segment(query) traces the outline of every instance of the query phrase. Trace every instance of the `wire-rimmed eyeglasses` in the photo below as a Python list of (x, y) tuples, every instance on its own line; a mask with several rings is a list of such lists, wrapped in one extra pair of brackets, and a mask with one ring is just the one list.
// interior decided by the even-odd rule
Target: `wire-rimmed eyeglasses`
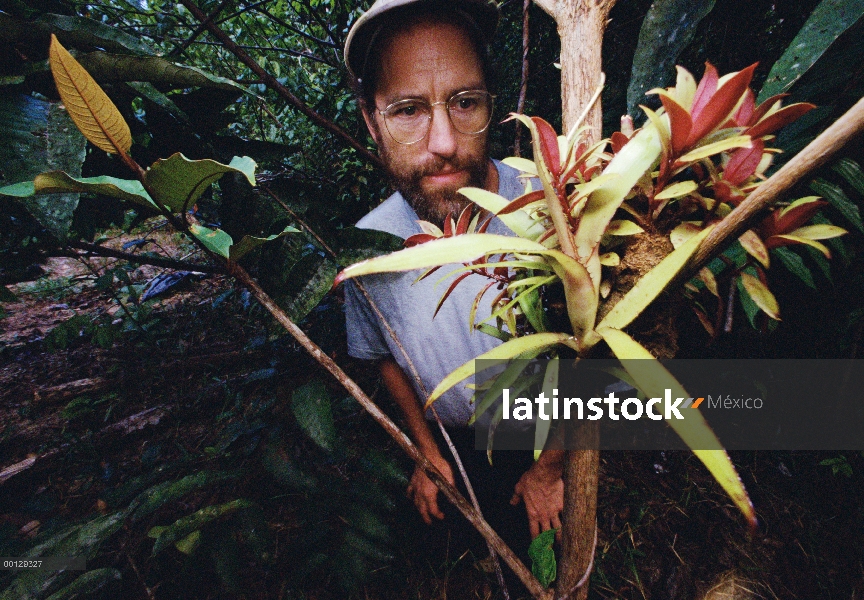
[(378, 111), (383, 117), (388, 133), (398, 144), (409, 145), (423, 140), (429, 132), (431, 126), (433, 107), (444, 104), (453, 127), (459, 132), (468, 135), (478, 135), (487, 129), (491, 121), (493, 110), (494, 96), (484, 90), (467, 90), (452, 95), (448, 100), (431, 103), (423, 99), (405, 99), (397, 101)]

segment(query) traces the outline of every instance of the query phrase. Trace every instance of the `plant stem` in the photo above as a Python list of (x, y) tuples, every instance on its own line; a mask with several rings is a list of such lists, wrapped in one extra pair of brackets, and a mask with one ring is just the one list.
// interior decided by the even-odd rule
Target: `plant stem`
[[(184, 270), (210, 274), (225, 273), (224, 269), (209, 265), (197, 264), (166, 258), (138, 255), (124, 252), (89, 243), (70, 241), (67, 246), (85, 251), (89, 254), (126, 260), (130, 262), (178, 270)], [(87, 256), (77, 253), (70, 253), (76, 258)]]

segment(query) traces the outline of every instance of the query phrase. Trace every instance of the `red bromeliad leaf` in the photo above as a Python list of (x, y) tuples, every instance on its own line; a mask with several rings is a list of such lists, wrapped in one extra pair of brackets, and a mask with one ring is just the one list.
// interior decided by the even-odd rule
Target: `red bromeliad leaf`
[(699, 113), (693, 115), (693, 126), (691, 130), (687, 145), (692, 145), (710, 133), (726, 119), (737, 104), (748, 87), (758, 62), (740, 71), (724, 83), (711, 97)]
[(699, 83), (694, 98), (693, 103), (690, 109), (691, 118), (695, 120), (699, 117), (702, 111), (710, 99), (716, 91), (719, 78), (716, 68), (710, 63), (706, 61), (706, 68), (702, 78)]
[(673, 99), (661, 94), (660, 99), (669, 117), (670, 123), (672, 153), (674, 157), (680, 156), (687, 146), (688, 141), (693, 124), (690, 114)]
[(486, 232), (488, 228), (492, 221), (492, 217), (491, 215), (485, 219), (478, 228), (477, 233), (481, 234)]
[(824, 206), (829, 202), (822, 200), (816, 200), (816, 201), (804, 203), (785, 210), (778, 209), (773, 211), (764, 221), (760, 229), (763, 240), (772, 236), (788, 233), (797, 229), (807, 222)]
[(733, 120), (736, 126), (744, 127), (750, 124), (756, 107), (755, 104), (755, 96), (752, 90), (748, 88), (745, 92), (745, 96), (743, 101), (733, 117)]
[(504, 215), (509, 214), (521, 209), (530, 204), (544, 198), (546, 193), (541, 189), (530, 192), (512, 201), (506, 206), (502, 210), (498, 211), (497, 215)]
[(556, 178), (560, 177), (561, 171), (560, 155), (557, 136), (554, 130), (550, 124), (541, 118), (537, 117), (531, 117), (536, 127), (544, 161), (551, 174)]
[(769, 134), (796, 120), (808, 112), (817, 107), (813, 104), (807, 103), (796, 103), (783, 108), (766, 117), (744, 132), (745, 135), (749, 135), (755, 139)]
[(445, 301), (457, 286), (458, 284), (473, 272), (469, 271), (458, 276), (450, 285), (446, 291), (439, 300), (433, 315), (433, 319), (436, 316)]
[(471, 220), (472, 214), (472, 207), (469, 205), (463, 209), (458, 221), (456, 228), (455, 235), (461, 235), (467, 233), (469, 225)]
[(752, 148), (742, 148), (735, 151), (732, 155), (723, 173), (723, 179), (727, 181), (732, 185), (739, 186), (750, 177), (754, 174), (761, 161), (764, 148), (764, 143), (760, 140), (754, 139), (751, 144)]
[(415, 246), (431, 241), (438, 239), (440, 239), (435, 236), (427, 233), (418, 233), (420, 234), (415, 234), (405, 239), (403, 243), (406, 248)]
[(714, 194), (717, 201), (737, 206), (744, 198), (745, 194), (725, 180), (719, 180), (714, 185)]
[(615, 131), (612, 135), (610, 140), (612, 148), (613, 153), (616, 154), (624, 147), (629, 140), (627, 136), (620, 132)]
[(476, 314), (481, 299), (490, 288), (498, 282), (493, 280), (481, 289), (476, 296), (472, 304), (471, 308), (469, 312), (469, 322), (472, 327), (476, 319)]
[(757, 106), (751, 119), (748, 123), (741, 123), (744, 125), (753, 125), (763, 118), (776, 102), (790, 95), (785, 93), (783, 94), (778, 94), (770, 97)]

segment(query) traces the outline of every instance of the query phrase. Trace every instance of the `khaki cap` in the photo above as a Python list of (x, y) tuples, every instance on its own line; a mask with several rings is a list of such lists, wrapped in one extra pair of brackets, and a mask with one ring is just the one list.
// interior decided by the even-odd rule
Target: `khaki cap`
[(488, 43), (494, 35), (499, 19), (499, 12), (497, 4), (494, 0), (376, 0), (372, 6), (356, 20), (349, 32), (345, 45), (344, 58), (350, 74), (356, 79), (360, 79), (365, 71), (369, 50), (378, 32), (376, 24), (380, 17), (391, 10), (415, 4), (430, 4), (450, 7), (465, 14), (473, 21)]

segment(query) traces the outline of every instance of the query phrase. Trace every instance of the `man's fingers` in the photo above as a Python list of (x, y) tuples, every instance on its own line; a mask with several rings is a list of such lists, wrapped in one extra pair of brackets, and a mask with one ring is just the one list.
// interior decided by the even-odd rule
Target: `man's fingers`
[(530, 533), (532, 540), (537, 537), (540, 533), (540, 525), (537, 521), (531, 520), (529, 524), (530, 529)]

